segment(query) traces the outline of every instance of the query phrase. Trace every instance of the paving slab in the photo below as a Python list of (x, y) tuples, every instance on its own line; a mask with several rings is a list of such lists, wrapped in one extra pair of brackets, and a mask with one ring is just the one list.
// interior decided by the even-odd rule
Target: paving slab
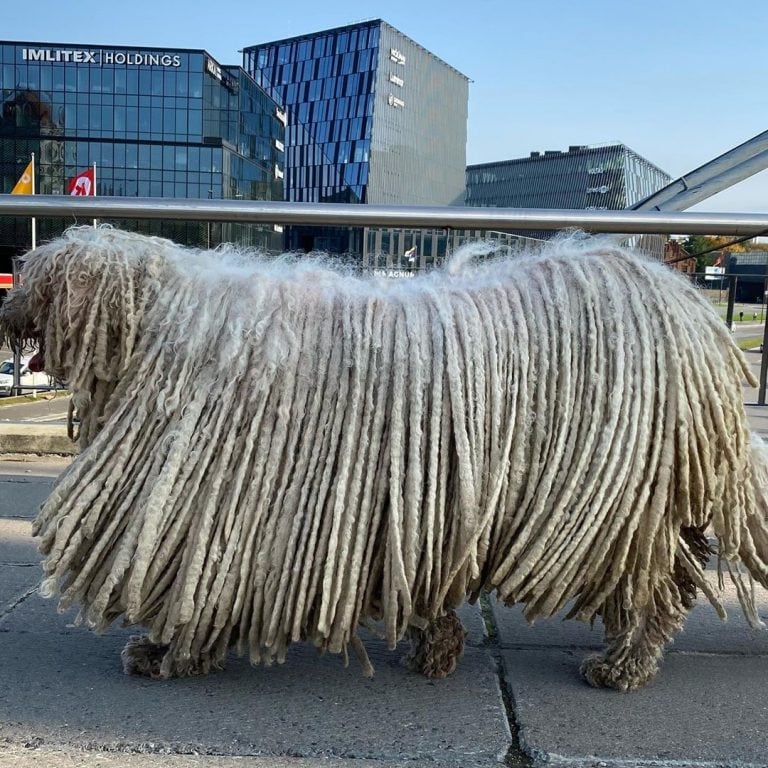
[[(16, 768), (39, 768), (44, 765), (59, 768), (390, 768), (403, 763), (335, 759), (331, 762), (328, 758), (307, 759), (287, 757), (228, 757), (217, 755), (182, 755), (167, 753), (115, 753), (54, 749), (32, 745), (22, 746), (0, 744), (0, 765)], [(427, 765), (431, 768), (436, 768), (434, 763), (411, 763), (408, 768), (416, 768)]]
[[(690, 652), (768, 655), (768, 631), (753, 629), (746, 620), (739, 604), (735, 587), (727, 577), (720, 598), (728, 617), (724, 623), (706, 599), (700, 595), (696, 605), (687, 618), (683, 631), (676, 637), (668, 652)], [(497, 641), (502, 648), (539, 648), (546, 647), (563, 648), (594, 649), (603, 647), (603, 624), (598, 618), (593, 625), (573, 620), (565, 620), (567, 609), (551, 619), (543, 619), (531, 624), (524, 618), (521, 606), (506, 607), (492, 597), (490, 603), (497, 632)], [(768, 625), (768, 591), (758, 587), (754, 593), (760, 618)], [(717, 572), (707, 571), (707, 577), (714, 588), (717, 584)]]
[(11, 564), (38, 565), (41, 559), (36, 542), (31, 535), (32, 522), (30, 520), (14, 518), (6, 518), (0, 517), (0, 565)]
[[(0, 565), (0, 631), (2, 631), (3, 621), (7, 619), (21, 600), (25, 600), (30, 593), (40, 582), (40, 570), (36, 567), (27, 567), (15, 565)], [(0, 682), (3, 675), (0, 671)]]
[(751, 657), (678, 653), (669, 655), (658, 678), (641, 691), (626, 693), (591, 688), (579, 678), (578, 669), (582, 652), (564, 649), (541, 650), (507, 650), (502, 652), (508, 685), (513, 696), (521, 746), (534, 758), (534, 765), (615, 768), (663, 768), (764, 768), (768, 763), (768, 701), (766, 697), (768, 657)]
[[(354, 657), (346, 670), (340, 656), (319, 657), (310, 647), (294, 647), (285, 666), (252, 668), (243, 660), (233, 657), (226, 672), (189, 680), (154, 682), (123, 675), (118, 655), (128, 636), (137, 630), (113, 626), (101, 637), (76, 624), (77, 608), (58, 614), (55, 600), (45, 600), (32, 590), (40, 578), (39, 554), (31, 537), (31, 519), (55, 480), (0, 474), (0, 564), (0, 583), (10, 595), (0, 620), (0, 718), (1, 748), (13, 751), (13, 764), (90, 765), (97, 759), (112, 760), (124, 752), (141, 752), (149, 760), (155, 754), (218, 755), (224, 760), (260, 756), (254, 765), (311, 767), (332, 758), (335, 766), (359, 759), (372, 768), (387, 765), (491, 766), (508, 751), (511, 739), (496, 663), (486, 649), (485, 625), (479, 606), (464, 605), (458, 612), (468, 631), (468, 647), (457, 674), (447, 681), (429, 681), (406, 670), (400, 661), (408, 646), (391, 651), (378, 639), (366, 643), (377, 673), (372, 681), (364, 678)], [(156, 765), (132, 761), (99, 765)], [(284, 757), (265, 763), (270, 754)]]
[(285, 665), (253, 668), (243, 659), (232, 658), (226, 671), (206, 677), (160, 682), (123, 675), (118, 656), (129, 631), (120, 629), (100, 637), (83, 628), (71, 628), (71, 617), (50, 613), (31, 631), (19, 631), (4, 620), (2, 627), (3, 664), (0, 670), (0, 731), (9, 743), (20, 745), (36, 738), (46, 745), (117, 751), (129, 747), (134, 752), (147, 744), (172, 752), (233, 755), (275, 754), (302, 757), (342, 757), (400, 762), (423, 761), (446, 766), (488, 766), (508, 750), (510, 736), (495, 665), (489, 655), (477, 648), (468, 648), (456, 675), (445, 681), (431, 681), (407, 671), (401, 664), (402, 650), (388, 651), (379, 640), (366, 643), (377, 674), (367, 681), (354, 659), (345, 670), (340, 656), (320, 657), (308, 646), (293, 648)]
[(0, 478), (0, 517), (14, 518), (19, 517), (27, 519), (31, 519), (35, 517), (40, 507), (51, 492), (55, 484), (55, 478), (42, 478), (31, 476), (2, 474)]

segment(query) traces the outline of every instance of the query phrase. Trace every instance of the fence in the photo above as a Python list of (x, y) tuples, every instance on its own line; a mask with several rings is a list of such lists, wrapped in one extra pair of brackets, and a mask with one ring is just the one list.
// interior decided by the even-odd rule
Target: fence
[[(701, 213), (621, 210), (615, 211), (477, 208), (293, 203), (268, 201), (85, 197), (0, 195), (0, 216), (43, 217), (81, 217), (88, 222), (95, 218), (169, 220), (207, 222), (233, 222), (254, 224), (423, 229), (442, 229), (448, 234), (457, 230), (491, 231), (579, 229), (588, 232), (618, 233), (627, 235), (664, 234), (755, 236), (768, 233), (768, 214)], [(765, 323), (758, 404), (765, 405), (768, 364), (768, 323)], [(734, 275), (726, 275), (729, 282), (729, 318), (732, 319), (736, 281)]]

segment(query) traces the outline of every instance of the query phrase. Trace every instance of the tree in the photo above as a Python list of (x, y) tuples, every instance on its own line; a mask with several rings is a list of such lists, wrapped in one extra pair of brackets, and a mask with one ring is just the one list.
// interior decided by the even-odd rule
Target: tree
[[(696, 255), (712, 248), (718, 247), (719, 243), (717, 238), (701, 235), (694, 235), (689, 237), (683, 242), (683, 247), (686, 252), (692, 255)], [(705, 267), (713, 266), (719, 255), (717, 251), (712, 251), (701, 256), (698, 256), (696, 262), (696, 273), (702, 273), (705, 271)]]

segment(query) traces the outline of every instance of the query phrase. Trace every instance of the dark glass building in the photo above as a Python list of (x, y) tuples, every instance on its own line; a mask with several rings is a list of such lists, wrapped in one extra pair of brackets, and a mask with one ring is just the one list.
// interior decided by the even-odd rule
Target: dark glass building
[[(284, 113), (240, 66), (221, 66), (204, 50), (158, 49), (0, 41), (0, 191), (9, 192), (23, 172), (33, 152), (36, 159), (36, 194), (68, 194), (68, 180), (96, 163), (96, 193), (102, 195), (191, 198), (283, 199)], [(267, 227), (173, 222), (131, 222), (130, 227), (163, 234), (188, 244), (214, 244), (223, 239), (280, 250), (283, 235)], [(0, 219), (0, 255), (6, 258), (29, 246), (29, 220), (5, 218)], [(46, 238), (61, 230), (64, 221), (39, 220), (39, 237)]]
[[(466, 205), (484, 207), (613, 210), (626, 208), (669, 183), (672, 177), (623, 144), (602, 146), (571, 146), (568, 151), (531, 152), (530, 157), (468, 166), (466, 170)], [(527, 232), (531, 237), (546, 237), (547, 232)]]
[[(244, 51), (244, 67), (262, 88), (287, 109), (285, 189), (287, 201), (430, 205), (462, 205), (464, 196), (468, 78), (381, 19), (248, 47)], [(349, 230), (291, 228), (291, 248), (362, 251), (362, 231), (349, 241)]]
[[(768, 252), (759, 251), (755, 252), (734, 253), (730, 255), (730, 264), (726, 267), (727, 271), (737, 276), (735, 300), (739, 302), (762, 303), (766, 300), (766, 291), (768, 287)], [(711, 281), (707, 286), (718, 287), (722, 281)]]

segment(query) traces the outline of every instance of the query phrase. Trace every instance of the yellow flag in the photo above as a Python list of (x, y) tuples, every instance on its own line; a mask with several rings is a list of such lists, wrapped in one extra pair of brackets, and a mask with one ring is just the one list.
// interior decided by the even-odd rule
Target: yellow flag
[(10, 193), (15, 194), (30, 195), (34, 194), (32, 182), (32, 174), (33, 172), (32, 163), (31, 160), (24, 172)]

